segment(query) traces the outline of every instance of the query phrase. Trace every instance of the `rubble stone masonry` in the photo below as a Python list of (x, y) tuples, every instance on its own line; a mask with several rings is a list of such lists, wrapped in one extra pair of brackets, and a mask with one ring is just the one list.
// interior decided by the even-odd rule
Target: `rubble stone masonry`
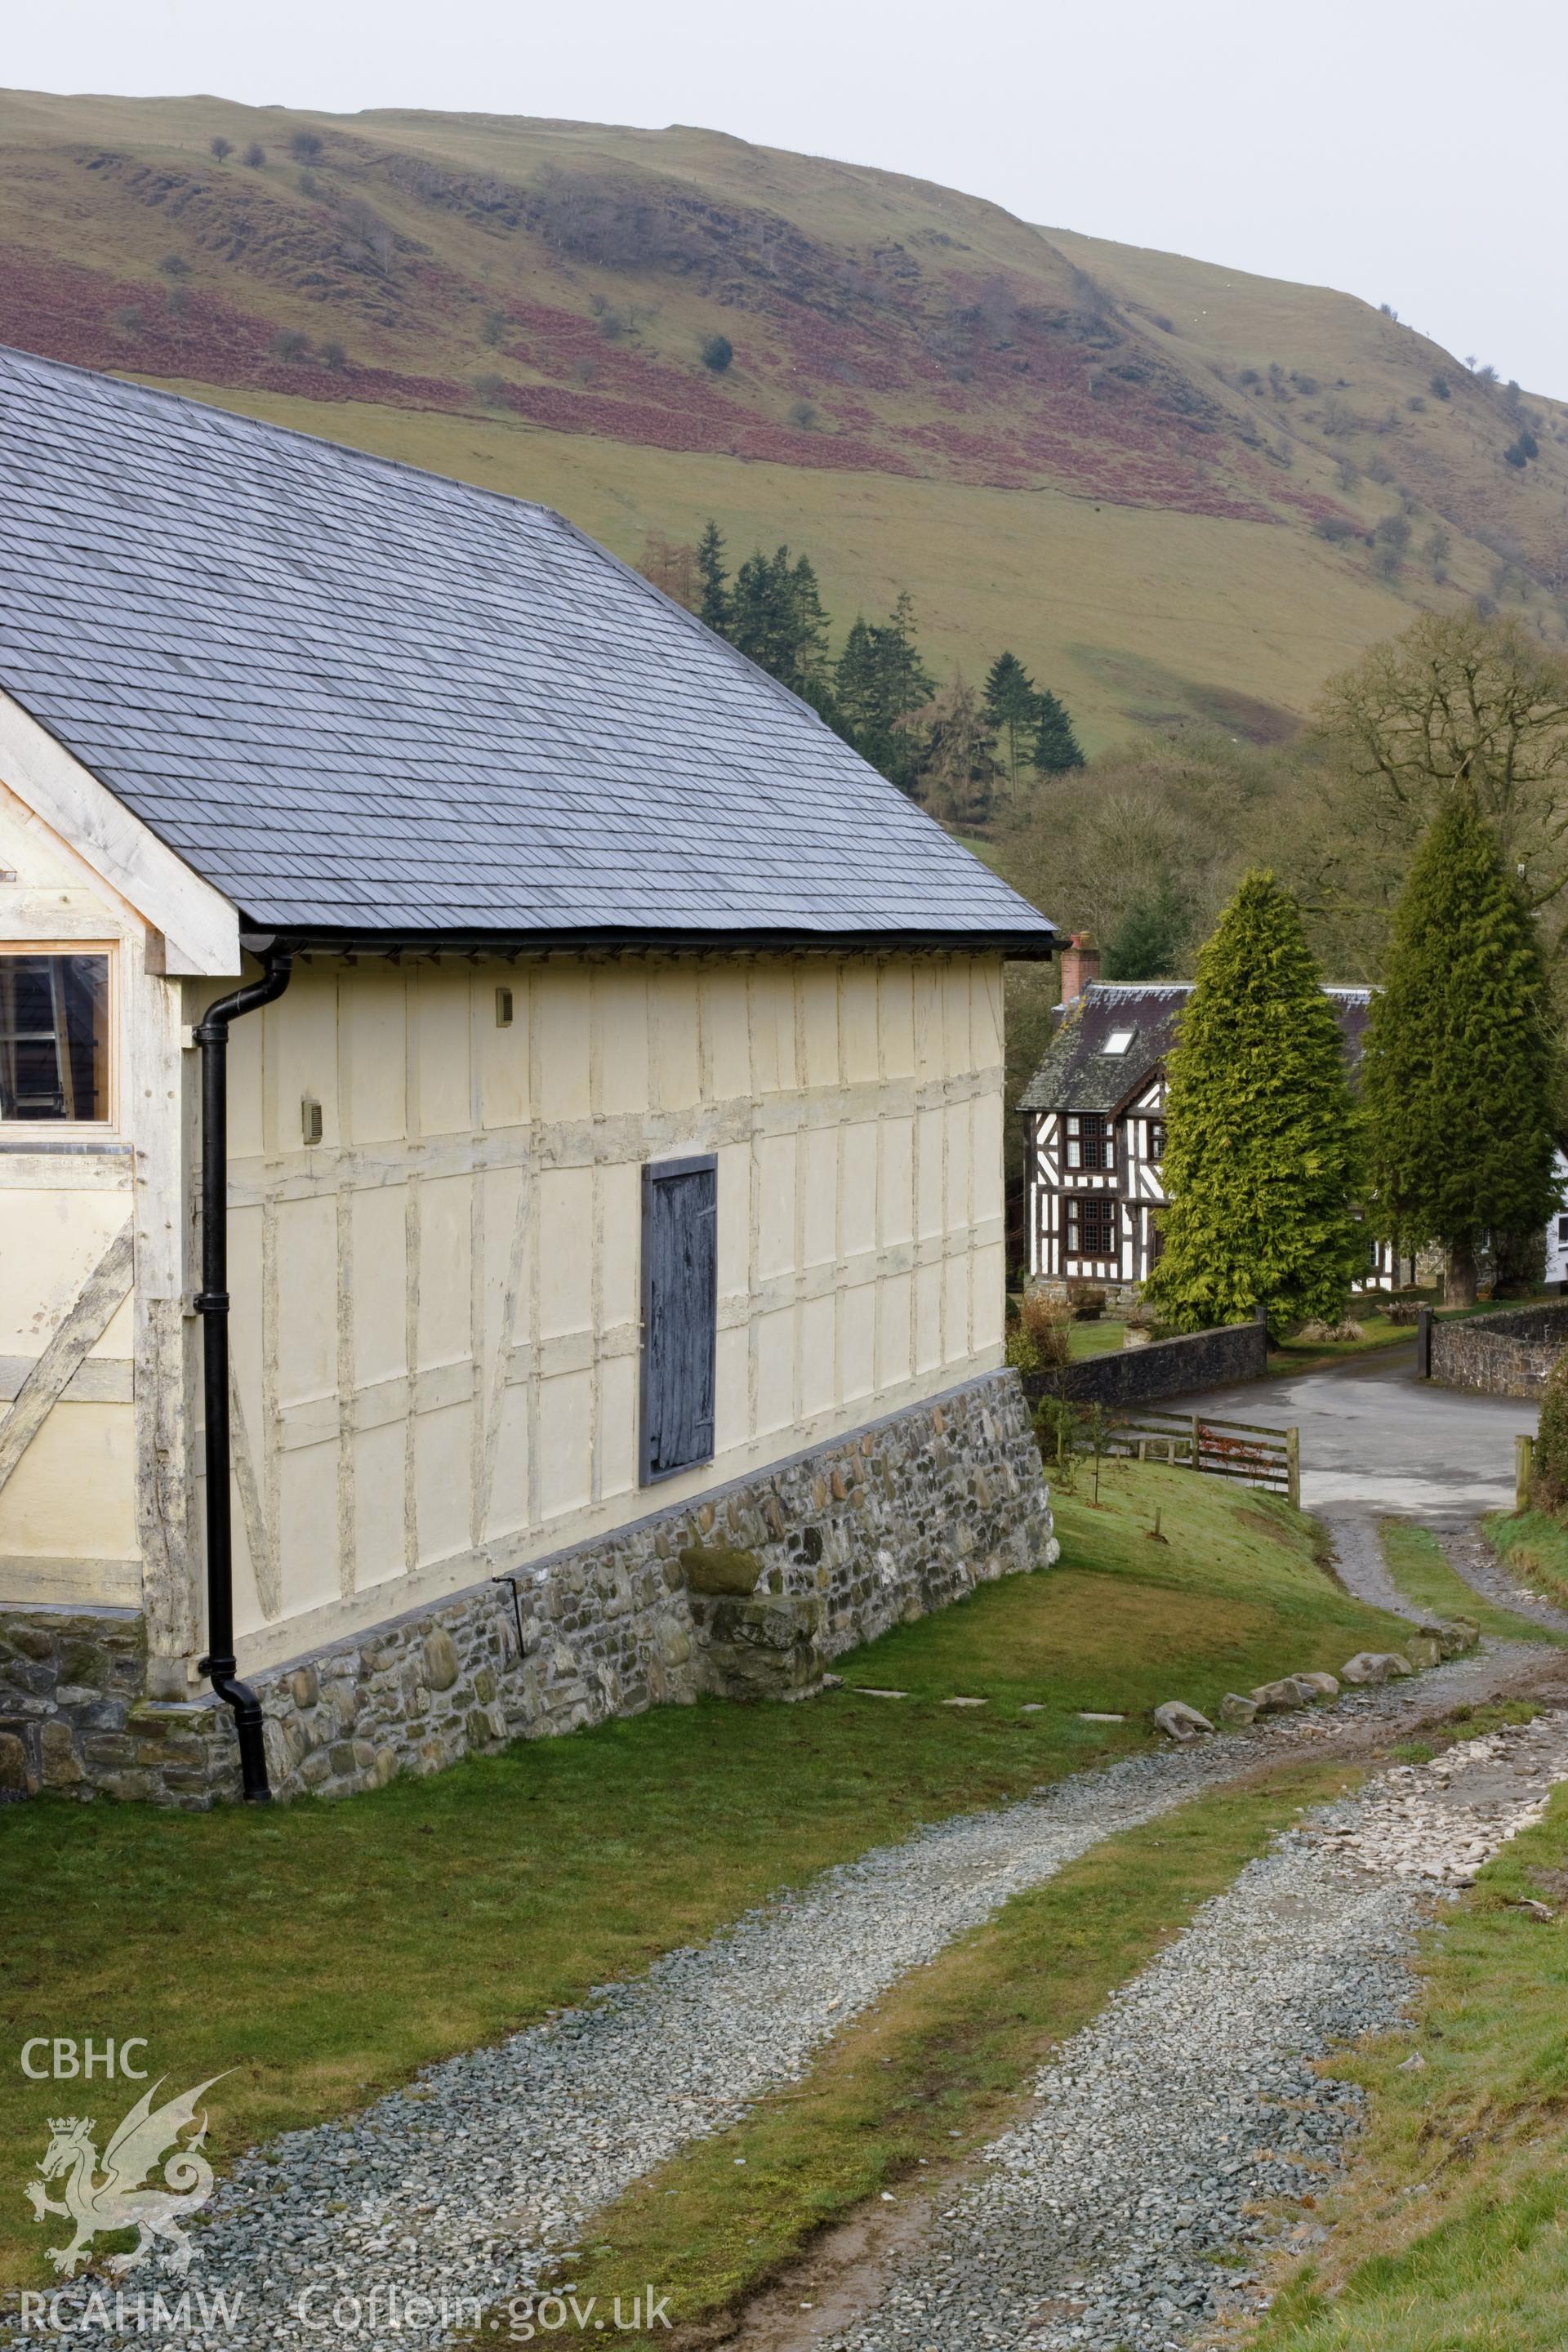
[[(820, 1688), (826, 1662), (890, 1628), (951, 1604), (984, 1580), (1054, 1564), (1058, 1551), (1028, 1408), (1016, 1372), (1000, 1370), (683, 1505), (465, 1591), (258, 1677), (275, 1794), (345, 1794), (442, 1769), (463, 1756), (699, 1696), (805, 1698)], [(48, 1790), (199, 1807), (238, 1796), (237, 1763), (228, 1712), (210, 1698), (163, 1704), (145, 1697), (145, 1643), (137, 1613), (0, 1609), (0, 1796)]]

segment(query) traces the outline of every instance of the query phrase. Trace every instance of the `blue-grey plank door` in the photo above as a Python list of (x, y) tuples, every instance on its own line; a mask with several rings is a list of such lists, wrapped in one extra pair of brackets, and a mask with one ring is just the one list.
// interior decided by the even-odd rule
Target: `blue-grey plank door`
[(647, 1485), (710, 1457), (713, 1453), (716, 1319), (716, 1160), (705, 1156), (645, 1166), (643, 1175), (642, 1290), (643, 1308), (642, 1408), (642, 1476)]

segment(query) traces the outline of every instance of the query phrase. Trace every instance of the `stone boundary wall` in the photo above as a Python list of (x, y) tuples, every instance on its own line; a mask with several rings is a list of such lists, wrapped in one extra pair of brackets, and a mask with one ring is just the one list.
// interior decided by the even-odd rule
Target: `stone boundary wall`
[(1502, 1309), (1493, 1314), (1454, 1320), (1433, 1318), (1430, 1332), (1429, 1378), (1442, 1385), (1538, 1401), (1561, 1350), (1568, 1342), (1568, 1302)]
[(1267, 1368), (1267, 1330), (1260, 1321), (1250, 1322), (1152, 1341), (1143, 1347), (1114, 1350), (1071, 1363), (1048, 1383), (1052, 1390), (1074, 1402), (1118, 1409), (1152, 1402), (1158, 1399), (1262, 1377)]
[[(803, 1697), (818, 1688), (826, 1659), (964, 1596), (982, 1581), (1054, 1563), (1058, 1552), (1028, 1407), (1016, 1374), (1005, 1370), (700, 1497), (455, 1595), (253, 1679), (263, 1702), (271, 1780), (276, 1795), (348, 1794), (523, 1738), (551, 1735), (699, 1696)], [(0, 1609), (0, 1794), (50, 1790), (201, 1808), (239, 1795), (237, 1756), (228, 1712), (210, 1698), (165, 1705), (144, 1698), (145, 1647), (138, 1616)]]

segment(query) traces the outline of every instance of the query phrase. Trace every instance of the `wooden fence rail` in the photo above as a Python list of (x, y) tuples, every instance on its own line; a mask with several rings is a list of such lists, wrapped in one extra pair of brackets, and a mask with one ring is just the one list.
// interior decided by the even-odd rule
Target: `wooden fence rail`
[(1294, 1506), (1300, 1505), (1300, 1447), (1298, 1428), (1140, 1410), (1107, 1420), (1100, 1445), (1104, 1453), (1184, 1466), (1281, 1494)]

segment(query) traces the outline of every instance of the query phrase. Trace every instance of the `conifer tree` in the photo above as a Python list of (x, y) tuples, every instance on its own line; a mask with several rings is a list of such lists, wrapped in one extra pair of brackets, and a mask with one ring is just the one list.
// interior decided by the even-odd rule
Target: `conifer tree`
[(741, 565), (729, 597), (729, 636), (734, 645), (764, 669), (826, 717), (833, 706), (827, 659), (828, 624), (814, 567), (806, 556), (792, 561), (788, 545), (781, 545), (771, 557), (758, 551)]
[(1553, 1171), (1553, 1061), (1547, 979), (1535, 924), (1470, 789), (1462, 783), (1453, 790), (1422, 839), (1395, 908), (1382, 992), (1373, 1002), (1364, 1051), (1363, 1089), (1369, 1127), (1373, 1213), (1379, 1228), (1405, 1249), (1440, 1243), (1449, 1253), (1449, 1297), (1457, 1304), (1474, 1298), (1478, 1252), (1485, 1239), (1539, 1229), (1559, 1203)]
[(724, 541), (713, 519), (709, 520), (697, 549), (697, 565), (700, 589), (699, 617), (720, 635), (728, 635), (731, 616), (726, 569), (723, 562)]
[(1035, 738), (1031, 761), (1038, 775), (1065, 772), (1087, 764), (1064, 703), (1048, 688), (1038, 690), (1036, 699)]
[(913, 790), (923, 746), (920, 732), (907, 722), (932, 698), (936, 685), (922, 662), (915, 641), (914, 606), (907, 592), (900, 592), (888, 622), (871, 625), (858, 614), (835, 670), (834, 689), (837, 725), (863, 757), (907, 793)]
[(1169, 1062), (1163, 1175), (1171, 1203), (1162, 1213), (1163, 1253), (1144, 1287), (1159, 1316), (1184, 1330), (1241, 1319), (1263, 1305), (1276, 1338), (1302, 1318), (1339, 1318), (1364, 1250), (1364, 1230), (1352, 1213), (1360, 1175), (1358, 1129), (1339, 1024), (1308, 947), (1297, 905), (1268, 872), (1247, 875), (1198, 958), (1196, 979)]
[(1010, 786), (1016, 790), (1025, 740), (1032, 728), (1037, 730), (1041, 700), (1025, 667), (1011, 651), (1005, 650), (994, 661), (983, 688), (983, 703), (986, 719), (1004, 747), (1005, 763)]

